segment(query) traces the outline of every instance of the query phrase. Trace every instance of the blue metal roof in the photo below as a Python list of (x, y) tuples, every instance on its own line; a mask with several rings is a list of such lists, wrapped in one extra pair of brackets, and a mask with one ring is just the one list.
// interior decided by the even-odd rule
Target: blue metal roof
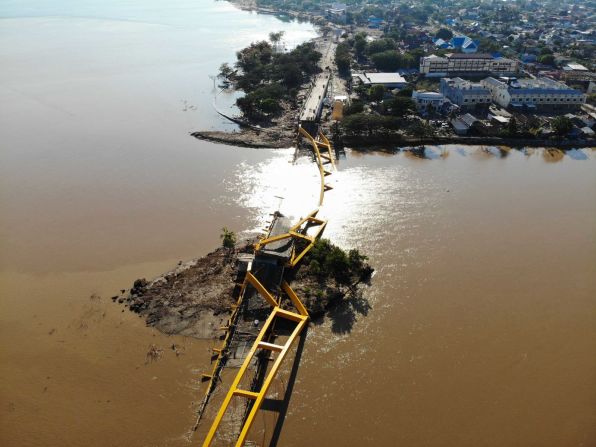
[(458, 36), (452, 38), (451, 41), (452, 44), (457, 47), (461, 47), (468, 38), (465, 36)]

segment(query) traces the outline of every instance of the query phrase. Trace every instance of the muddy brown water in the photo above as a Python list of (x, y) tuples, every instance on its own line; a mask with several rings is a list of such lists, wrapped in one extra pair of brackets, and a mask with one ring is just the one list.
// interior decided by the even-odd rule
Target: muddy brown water
[[(313, 32), (309, 25), (283, 24), (274, 18), (239, 12), (220, 2), (206, 6), (180, 2), (166, 12), (157, 5), (81, 2), (54, 12), (28, 1), (26, 13), (11, 3), (2, 7), (1, 73), (0, 254), (0, 442), (8, 446), (79, 445), (186, 446), (202, 390), (198, 378), (209, 366), (209, 342), (161, 335), (109, 299), (138, 277), (153, 277), (184, 260), (207, 253), (217, 245), (222, 224), (243, 234), (263, 227), (270, 212), (278, 208), (298, 218), (316, 203), (318, 174), (306, 156), (292, 164), (294, 151), (236, 149), (194, 140), (187, 133), (201, 127), (226, 128), (210, 108), (212, 83), (206, 76), (219, 66), (224, 49), (231, 56), (258, 29), (264, 35), (283, 26), (299, 40)], [(279, 445), (587, 446), (596, 444), (596, 154), (588, 149), (567, 152), (448, 146), (429, 148), (423, 153), (348, 152), (331, 179), (334, 189), (328, 193), (322, 213), (331, 220), (325, 235), (344, 247), (357, 247), (367, 254), (378, 271), (358, 308), (341, 308), (309, 330)], [(276, 416), (264, 412), (252, 438), (260, 442), (271, 429)], [(235, 40), (207, 47), (202, 39), (223, 35)], [(216, 32), (206, 23), (225, 23), (240, 33)], [(280, 396), (288, 382), (282, 374), (272, 391)], [(158, 360), (146, 356), (152, 344), (162, 350)]]

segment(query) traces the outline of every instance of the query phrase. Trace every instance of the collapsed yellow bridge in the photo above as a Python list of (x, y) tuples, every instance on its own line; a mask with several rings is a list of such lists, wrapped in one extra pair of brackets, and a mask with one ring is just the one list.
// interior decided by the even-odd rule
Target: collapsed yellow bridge
[[(309, 317), (307, 309), (287, 282), (282, 280), (281, 289), (290, 300), (296, 311), (289, 311), (281, 308), (282, 294), (277, 297), (263, 285), (251, 271), (247, 271), (242, 284), (238, 300), (229, 319), (228, 328), (235, 322), (248, 285), (252, 286), (265, 301), (272, 307), (272, 311), (261, 329), (235, 377), (203, 442), (203, 447), (210, 447), (232, 400), (236, 398), (245, 398), (253, 401), (247, 416), (243, 420), (235, 446), (240, 447), (244, 445), (250, 429), (270, 387), (290, 349), (308, 323)], [(316, 217), (323, 203), (325, 192), (332, 189), (324, 180), (332, 173), (328, 168), (335, 169), (334, 159), (330, 142), (320, 131), (316, 139), (300, 126), (299, 132), (310, 142), (320, 174), (320, 190), (318, 206), (295, 224), (285, 233), (262, 239), (255, 244), (255, 254), (261, 252), (270, 244), (284, 240), (292, 240), (302, 243), (294, 245), (286, 267), (291, 269), (298, 265), (322, 234), (327, 222)], [(259, 390), (247, 389), (241, 387), (246, 372), (254, 358), (261, 350), (277, 353), (274, 363), (267, 373)], [(209, 381), (201, 413), (208, 400), (209, 395), (214, 389), (221, 370), (225, 351), (229, 345), (231, 333), (228, 329), (221, 348), (213, 351), (218, 355), (212, 374), (205, 376)], [(280, 321), (293, 326), (284, 344), (271, 343), (269, 338), (276, 323)], [(308, 234), (310, 228), (315, 228), (314, 233)]]

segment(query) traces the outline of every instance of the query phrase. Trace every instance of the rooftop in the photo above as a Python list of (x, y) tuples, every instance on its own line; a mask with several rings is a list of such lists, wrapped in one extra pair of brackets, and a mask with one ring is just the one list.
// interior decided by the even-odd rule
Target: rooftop
[(578, 63), (568, 63), (564, 68), (563, 66), (563, 70), (570, 71), (588, 71), (588, 68)]
[(412, 95), (413, 98), (430, 99), (441, 99), (445, 97), (440, 93), (436, 92), (418, 91), (414, 91)]
[(456, 53), (447, 55), (450, 59), (494, 59), (493, 56), (487, 53), (474, 53), (470, 54), (460, 53)]
[(362, 76), (358, 75), (364, 83), (377, 84), (391, 84), (406, 83), (405, 78), (398, 73), (363, 73)]

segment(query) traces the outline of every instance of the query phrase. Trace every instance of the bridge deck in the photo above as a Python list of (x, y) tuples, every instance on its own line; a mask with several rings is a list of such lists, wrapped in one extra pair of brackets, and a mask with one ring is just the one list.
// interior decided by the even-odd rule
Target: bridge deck
[[(273, 257), (281, 260), (285, 262), (290, 259), (293, 246), (293, 240), (290, 238), (276, 241), (269, 244), (260, 251), (261, 255)], [(269, 233), (267, 237), (275, 237), (287, 233), (293, 225), (289, 218), (277, 213), (271, 225)]]
[(300, 120), (302, 123), (307, 122), (315, 122), (319, 120), (322, 107), (322, 103), (326, 96), (330, 78), (328, 74), (323, 73), (317, 76), (305, 102), (300, 116)]

